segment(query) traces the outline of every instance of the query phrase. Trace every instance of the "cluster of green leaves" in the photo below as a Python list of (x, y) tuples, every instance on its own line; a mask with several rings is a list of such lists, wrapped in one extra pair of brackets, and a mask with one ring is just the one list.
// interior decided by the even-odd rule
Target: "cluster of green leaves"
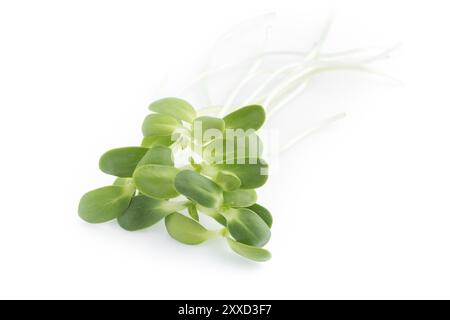
[[(145, 118), (142, 128), (143, 138), (141, 146), (112, 149), (101, 156), (99, 166), (103, 172), (117, 177), (114, 184), (88, 192), (81, 198), (78, 211), (81, 218), (90, 223), (101, 223), (116, 219), (122, 228), (129, 231), (141, 230), (164, 220), (167, 231), (172, 238), (185, 244), (194, 245), (216, 237), (224, 237), (230, 248), (239, 255), (257, 261), (265, 261), (271, 258), (270, 252), (262, 247), (269, 241), (271, 235), (272, 217), (269, 211), (257, 203), (257, 194), (255, 189), (261, 187), (267, 181), (267, 164), (260, 157), (260, 152), (250, 154), (251, 143), (246, 143), (254, 138), (261, 144), (255, 132), (261, 127), (266, 119), (263, 107), (256, 105), (246, 106), (229, 114), (222, 119), (213, 117), (198, 117), (194, 108), (186, 101), (176, 98), (165, 98), (152, 103), (148, 108), (153, 112)], [(173, 154), (174, 146), (187, 139), (190, 143), (181, 147), (191, 147), (195, 144), (205, 150), (211, 142), (196, 138), (193, 129), (195, 123), (202, 123), (203, 130), (213, 128), (223, 133), (226, 129), (240, 129), (251, 132), (245, 138), (245, 143), (231, 151), (233, 162), (217, 161), (230, 157), (230, 151), (226, 149), (221, 153), (197, 163), (192, 160), (190, 166), (179, 168), (175, 167)], [(200, 213), (208, 215), (224, 227), (217, 230), (208, 230), (200, 222)], [(213, 144), (227, 144), (226, 137), (214, 138)]]

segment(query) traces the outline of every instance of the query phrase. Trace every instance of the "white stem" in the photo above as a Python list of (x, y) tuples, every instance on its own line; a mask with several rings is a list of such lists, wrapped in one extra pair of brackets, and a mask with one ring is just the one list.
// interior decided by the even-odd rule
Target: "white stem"
[(270, 76), (259, 86), (256, 89), (246, 100), (243, 105), (248, 105), (255, 102), (255, 101), (260, 93), (261, 94), (268, 85), (275, 79), (279, 76), (288, 71), (296, 68), (303, 65), (303, 63), (297, 63), (299, 62), (287, 65), (286, 65), (282, 67), (276, 71)]
[[(379, 75), (390, 78), (392, 80), (398, 82), (397, 80), (363, 65), (357, 64), (325, 63), (326, 64), (313, 65), (305, 69), (301, 72), (287, 79), (276, 88), (266, 99), (264, 104), (269, 111), (272, 103), (277, 97), (283, 97), (282, 93), (288, 88), (295, 83), (301, 80), (300, 84), (304, 83), (303, 82), (316, 74), (326, 71), (345, 70), (352, 70), (366, 72)], [(297, 92), (297, 90), (292, 93), (286, 98), (284, 99), (282, 104), (273, 106), (275, 107), (272, 108), (278, 110), (298, 94), (302, 92), (304, 88), (300, 88)], [(274, 111), (269, 113), (273, 115)]]
[[(236, 88), (232, 91), (230, 95), (225, 102), (224, 105), (219, 114), (220, 117), (223, 117), (232, 106), (233, 103), (236, 98), (241, 90), (253, 77), (262, 63), (263, 58), (260, 58), (255, 60), (247, 73), (243, 78), (238, 84)], [(269, 29), (267, 29), (266, 32), (263, 45), (262, 51), (264, 52), (267, 42), (269, 35)]]
[(278, 111), (285, 105), (288, 103), (297, 96), (299, 95), (305, 90), (309, 83), (309, 79), (304, 79), (296, 89), (289, 95), (283, 99), (267, 112), (267, 117), (268, 119), (272, 118), (274, 114)]
[(261, 63), (261, 59), (255, 61), (249, 71), (239, 83), (235, 90), (230, 94), (219, 114), (220, 117), (223, 117), (228, 111), (232, 106), (232, 104), (242, 88), (251, 80), (259, 67), (260, 67)]
[(330, 31), (333, 20), (333, 16), (331, 14), (326, 21), (326, 22), (323, 28), (317, 43), (315, 44), (306, 58), (305, 59), (305, 60), (309, 61), (307, 62), (316, 60), (319, 56), (324, 43)]
[[(322, 31), (318, 41), (313, 47), (310, 52), (306, 56), (304, 62), (300, 66), (308, 64), (308, 63), (317, 59), (319, 55), (324, 42), (329, 32), (332, 22), (331, 16), (327, 21)], [(284, 67), (274, 74), (256, 90), (256, 94), (252, 94), (248, 101), (250, 101), (256, 97), (258, 93), (266, 87), (271, 81), (279, 75), (292, 68), (298, 67), (294, 65), (290, 67)], [(243, 79), (240, 85), (237, 89), (231, 96), (225, 105), (222, 111), (221, 115), (223, 116), (230, 106), (232, 102), (241, 88), (251, 79), (250, 75), (249, 75)], [(251, 72), (255, 71), (260, 64), (263, 59), (258, 59), (254, 64)]]
[(310, 70), (315, 66), (311, 66), (301, 70), (301, 72), (289, 77), (278, 85), (274, 90), (273, 89), (269, 95), (268, 95), (263, 104), (267, 110), (271, 110), (270, 109), (272, 102), (272, 101), (276, 99), (278, 95), (282, 94), (286, 89), (288, 87), (298, 80), (298, 79), (302, 77)]
[[(259, 86), (257, 88), (247, 99), (243, 105), (247, 105), (253, 103), (258, 99), (258, 95), (262, 93), (267, 86), (275, 79), (279, 76), (288, 71), (305, 65), (305, 62), (299, 62), (297, 63), (290, 64), (282, 67), (277, 70)], [(360, 53), (366, 51), (363, 49), (353, 49), (332, 54), (323, 54), (318, 56), (317, 60), (324, 62), (333, 62), (334, 59), (343, 58), (350, 56), (356, 53)], [(362, 63), (369, 63), (388, 57), (388, 54), (398, 47), (393, 47), (383, 51), (375, 56), (369, 58), (363, 59), (358, 62)], [(320, 58), (321, 57), (329, 57), (328, 59)], [(308, 55), (308, 53), (301, 53), (304, 55)], [(305, 88), (301, 89), (301, 91)]]
[[(246, 25), (256, 25), (259, 20), (266, 22), (273, 19), (276, 15), (273, 11), (256, 17), (246, 21), (242, 22), (229, 30), (221, 36), (219, 38), (216, 42), (209, 54), (206, 60), (207, 61), (206, 66), (207, 73), (211, 65), (212, 65), (213, 55), (215, 51), (217, 46), (225, 40), (234, 36), (235, 33), (241, 35)], [(209, 89), (208, 82), (204, 80), (205, 92), (207, 100), (209, 105), (213, 105), (209, 93)]]
[[(369, 64), (383, 59), (389, 58), (390, 54), (395, 51), (399, 49), (402, 45), (399, 43), (395, 45), (386, 49), (379, 49), (377, 53), (376, 54), (372, 54), (365, 58), (361, 58), (360, 60), (353, 61), (353, 63)], [(361, 50), (362, 52), (366, 51), (367, 52), (370, 50)]]
[[(312, 48), (308, 54), (305, 58), (303, 64), (303, 69), (306, 70), (309, 64), (314, 64), (315, 61), (317, 61), (324, 43), (328, 35), (333, 21), (333, 17), (331, 15), (327, 20), (319, 38), (316, 44)], [(290, 86), (291, 81), (286, 81), (287, 85), (285, 87), (283, 83), (279, 86), (275, 90), (265, 101), (264, 106), (268, 109), (273, 99), (275, 99), (279, 93), (282, 93), (286, 88)], [(303, 83), (298, 90), (295, 91), (299, 93), (303, 91), (306, 87), (307, 82), (303, 82)], [(275, 111), (277, 111), (283, 105), (276, 107)]]
[[(296, 90), (275, 105), (268, 113), (267, 117), (270, 118), (283, 106), (290, 102), (293, 99), (304, 91), (307, 86), (308, 82), (308, 78), (313, 76), (318, 73), (326, 71), (330, 71), (334, 69), (340, 69), (335, 67), (333, 68), (325, 68), (321, 70), (312, 71), (308, 74), (303, 75), (300, 83)], [(395, 82), (400, 83), (400, 81), (382, 73), (361, 65), (359, 66), (356, 64), (348, 64), (347, 63), (348, 67), (342, 66), (343, 69), (350, 69), (363, 71), (382, 76), (386, 77)], [(395, 50), (399, 47), (397, 46), (384, 50), (377, 55), (361, 60), (366, 63), (370, 63), (384, 58), (388, 56), (390, 52)]]
[[(226, 64), (221, 65), (213, 69), (210, 69), (201, 73), (194, 79), (185, 85), (182, 89), (178, 91), (177, 96), (183, 96), (189, 89), (207, 78), (215, 75), (221, 72), (231, 69), (239, 67), (243, 65), (259, 59), (263, 59), (275, 56), (292, 56), (301, 58), (307, 56), (310, 52), (296, 51), (285, 50), (283, 51), (273, 51), (261, 53), (245, 59), (243, 59), (237, 62)], [(356, 48), (348, 50), (331, 53), (320, 54), (319, 59), (324, 61), (333, 60), (357, 54), (363, 51), (363, 49)]]
[(280, 148), (279, 153), (280, 154), (286, 151), (302, 140), (314, 133), (345, 117), (347, 115), (344, 113), (339, 113), (337, 114), (325, 119), (315, 126), (306, 130), (293, 138), (282, 147)]
[(182, 140), (182, 136), (180, 136), (174, 143), (169, 146), (169, 147), (172, 151), (174, 154), (178, 152), (180, 149), (180, 145)]

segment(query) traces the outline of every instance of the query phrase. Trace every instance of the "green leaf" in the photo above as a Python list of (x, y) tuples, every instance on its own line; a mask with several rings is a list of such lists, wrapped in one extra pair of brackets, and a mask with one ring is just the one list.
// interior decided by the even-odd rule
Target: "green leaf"
[(176, 128), (180, 127), (179, 121), (175, 118), (171, 116), (163, 114), (151, 114), (146, 117), (142, 126), (142, 132), (145, 137), (152, 136), (171, 136)]
[(194, 127), (196, 126), (194, 125), (201, 125), (202, 132), (200, 132), (200, 134), (204, 134), (206, 130), (212, 129), (216, 129), (222, 133), (225, 129), (225, 121), (219, 118), (208, 116), (202, 116), (196, 118), (193, 123)]
[(203, 158), (211, 163), (225, 163), (239, 159), (251, 158), (255, 159), (261, 157), (263, 150), (263, 145), (261, 140), (258, 135), (254, 133), (249, 135), (236, 133), (236, 134), (216, 139), (205, 145), (203, 149)]
[(175, 179), (175, 187), (177, 191), (193, 201), (205, 207), (210, 208), (217, 208), (221, 205), (223, 198), (222, 191), (220, 187), (215, 183), (211, 180), (204, 176), (194, 171), (188, 170), (183, 170), (178, 173)]
[(266, 223), (269, 227), (270, 228), (271, 228), (273, 221), (272, 215), (271, 214), (269, 210), (264, 207), (256, 203), (251, 206), (248, 207), (248, 208), (260, 216)]
[(263, 107), (259, 105), (250, 105), (241, 108), (229, 114), (222, 119), (225, 121), (226, 128), (233, 129), (240, 129), (247, 130), (252, 129), (256, 131), (262, 126), (265, 120), (265, 111)]
[(118, 177), (120, 178), (116, 178), (113, 184), (115, 186), (130, 187), (134, 187), (134, 182), (132, 178), (122, 178)]
[(194, 139), (199, 142), (204, 143), (223, 136), (223, 132), (225, 129), (225, 123), (222, 119), (208, 116), (202, 116), (195, 119), (193, 123), (193, 130), (192, 134)]
[(241, 186), (241, 182), (239, 178), (234, 174), (230, 172), (220, 171), (218, 171), (217, 175), (212, 179), (225, 191), (232, 191), (237, 189)]
[(269, 241), (271, 234), (270, 229), (264, 221), (257, 214), (250, 210), (245, 208), (239, 208), (237, 209), (229, 209), (224, 212), (223, 213), (227, 221), (227, 226), (229, 231), (233, 238), (239, 242), (249, 245), (261, 247), (265, 245)]
[(100, 159), (99, 164), (100, 169), (105, 173), (120, 177), (132, 177), (134, 171), (137, 165), (144, 155), (147, 153), (148, 149), (143, 147), (124, 147), (110, 150), (103, 154)]
[(233, 251), (238, 254), (244, 257), (258, 262), (262, 262), (267, 261), (271, 259), (271, 253), (267, 250), (259, 247), (251, 246), (238, 242), (230, 238), (227, 238), (227, 240), (228, 244)]
[(199, 220), (199, 216), (198, 211), (195, 204), (191, 204), (193, 205), (188, 206), (188, 213), (191, 217), (193, 219), (197, 221), (198, 222)]
[(225, 191), (230, 191), (238, 189), (241, 185), (241, 181), (234, 173), (222, 171), (215, 167), (205, 162), (201, 163), (203, 164), (199, 164), (191, 163), (191, 164), (197, 172), (200, 172), (204, 175), (210, 178)]
[[(265, 184), (268, 178), (268, 165), (264, 160), (260, 159), (248, 159), (240, 159), (238, 163), (232, 164), (213, 164), (213, 168), (214, 167), (225, 172), (231, 172), (239, 178), (241, 182), (241, 188), (248, 189), (254, 189), (260, 187)], [(244, 164), (239, 164), (240, 161)]]
[(149, 105), (150, 110), (158, 113), (163, 114), (169, 115), (179, 120), (182, 120), (191, 123), (196, 116), (196, 112), (194, 108), (186, 101), (181, 99), (172, 97), (167, 97), (169, 98), (164, 98), (156, 101)]
[(168, 215), (178, 210), (184, 209), (185, 205), (182, 205), (152, 198), (142, 195), (138, 195), (133, 198), (129, 206), (123, 214), (118, 217), (118, 222), (121, 227), (129, 231), (133, 231), (146, 228), (158, 222)]
[(253, 189), (239, 189), (233, 191), (223, 192), (223, 197), (224, 199), (223, 204), (224, 206), (235, 207), (248, 207), (254, 204), (257, 200), (257, 194), (255, 190)]
[(161, 199), (167, 199), (176, 197), (179, 195), (174, 186), (174, 180), (179, 170), (173, 167), (158, 165), (146, 165), (136, 169), (133, 176), (136, 187), (140, 192), (150, 197)]
[(217, 232), (209, 231), (196, 221), (181, 214), (177, 213), (173, 213), (166, 217), (165, 220), (166, 229), (172, 238), (182, 243), (190, 245), (194, 245), (199, 244), (217, 235)]
[(170, 166), (174, 166), (173, 156), (172, 155), (172, 151), (170, 148), (163, 146), (157, 146), (150, 148), (147, 152), (142, 158), (138, 164), (137, 167), (138, 168), (142, 166), (150, 164)]
[(166, 135), (168, 136), (152, 136), (144, 137), (141, 143), (142, 148), (143, 147), (150, 148), (156, 146), (166, 146), (168, 147), (173, 144), (172, 136), (170, 135)]
[(80, 217), (84, 220), (90, 223), (100, 223), (109, 221), (116, 218), (124, 212), (129, 205), (134, 192), (134, 188), (119, 186), (107, 186), (87, 192), (80, 200), (78, 211)]

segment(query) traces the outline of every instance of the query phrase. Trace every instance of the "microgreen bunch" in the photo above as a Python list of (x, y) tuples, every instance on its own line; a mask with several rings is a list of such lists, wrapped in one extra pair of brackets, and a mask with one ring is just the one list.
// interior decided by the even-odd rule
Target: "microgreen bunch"
[[(257, 133), (266, 120), (266, 111), (259, 105), (264, 105), (267, 111), (267, 120), (271, 119), (279, 110), (301, 94), (315, 75), (330, 71), (349, 70), (387, 76), (368, 65), (386, 58), (398, 47), (372, 51), (358, 48), (334, 53), (323, 53), (322, 48), (331, 26), (331, 18), (325, 25), (318, 39), (308, 52), (290, 51), (265, 51), (237, 63), (222, 65), (215, 68), (208, 66), (206, 71), (179, 92), (182, 96), (195, 85), (204, 82), (208, 107), (197, 111), (186, 101), (176, 98), (166, 98), (154, 102), (148, 107), (152, 113), (145, 118), (142, 128), (143, 138), (140, 146), (119, 148), (108, 151), (100, 158), (100, 169), (104, 172), (117, 177), (112, 185), (88, 192), (82, 197), (79, 207), (79, 216), (89, 223), (100, 223), (116, 219), (121, 227), (129, 231), (141, 230), (164, 220), (167, 231), (171, 237), (183, 243), (193, 245), (218, 237), (225, 238), (228, 245), (237, 254), (256, 261), (266, 261), (272, 256), (263, 246), (270, 240), (272, 216), (266, 208), (256, 203), (257, 195), (255, 190), (266, 183), (268, 166), (262, 158), (262, 143)], [(224, 103), (214, 103), (210, 98), (206, 79), (221, 72), (250, 63), (250, 68), (229, 94)], [(340, 113), (326, 119), (317, 125), (293, 137), (280, 148), (278, 154), (287, 150), (310, 134), (342, 118), (346, 114)], [(293, 57), (297, 61), (284, 64), (273, 70), (268, 70), (262, 62), (271, 57)], [(174, 154), (187, 149), (194, 154), (186, 160), (187, 165), (177, 165), (174, 160)], [(222, 227), (211, 231), (202, 225), (201, 215), (206, 215), (217, 221)], [(243, 89), (256, 80), (256, 85), (241, 103), (237, 101)], [(228, 38), (242, 32), (239, 28), (223, 37)], [(245, 106), (228, 114), (236, 104)], [(269, 75), (258, 84), (261, 73)], [(210, 110), (216, 117), (201, 115)], [(273, 15), (262, 16), (263, 21), (272, 19)]]
[[(185, 244), (194, 245), (218, 237), (225, 238), (227, 244), (233, 251), (242, 256), (255, 261), (265, 261), (271, 258), (270, 252), (262, 247), (269, 241), (271, 235), (272, 217), (269, 211), (257, 202), (257, 194), (255, 190), (267, 182), (267, 164), (261, 157), (262, 144), (256, 132), (265, 122), (265, 110), (259, 105), (245, 106), (221, 118), (205, 116), (198, 117), (195, 109), (186, 101), (176, 98), (165, 98), (152, 103), (149, 108), (152, 113), (145, 118), (142, 127), (143, 139), (140, 146), (126, 147), (109, 150), (100, 157), (99, 166), (103, 172), (117, 177), (113, 184), (88, 192), (81, 198), (78, 211), (81, 218), (90, 223), (101, 223), (116, 219), (119, 225), (128, 232), (144, 229), (164, 220), (168, 234), (174, 239)], [(185, 149), (192, 150), (200, 161), (195, 161), (192, 155), (185, 166), (176, 166), (173, 153)], [(201, 214), (207, 215), (217, 221), (220, 228), (209, 230), (202, 225)]]

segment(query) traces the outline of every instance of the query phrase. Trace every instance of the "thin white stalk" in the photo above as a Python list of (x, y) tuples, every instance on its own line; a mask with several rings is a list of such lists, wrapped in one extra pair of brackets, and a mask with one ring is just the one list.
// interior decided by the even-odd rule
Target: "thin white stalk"
[(276, 71), (265, 80), (261, 85), (257, 87), (255, 91), (249, 95), (249, 97), (245, 100), (244, 105), (248, 105), (252, 103), (254, 103), (257, 98), (271, 82), (284, 73), (303, 65), (303, 63), (297, 63), (299, 62), (287, 65), (286, 65), (282, 67)]
[(260, 66), (262, 61), (263, 60), (259, 59), (254, 62), (249, 71), (239, 83), (236, 88), (232, 91), (230, 95), (227, 99), (224, 105), (221, 109), (219, 113), (219, 117), (223, 117), (228, 111), (232, 106), (232, 104), (242, 88), (253, 78), (257, 70)]
[(327, 118), (322, 121), (318, 124), (304, 131), (293, 138), (280, 148), (279, 153), (279, 155), (293, 147), (296, 144), (312, 134), (317, 132), (326, 127), (339, 120), (345, 118), (346, 114), (342, 112)]
[[(273, 51), (261, 53), (248, 58), (243, 59), (237, 62), (226, 64), (221, 65), (213, 69), (210, 69), (201, 73), (195, 78), (183, 86), (183, 88), (178, 91), (177, 96), (183, 96), (188, 90), (202, 81), (221, 72), (236, 68), (256, 60), (279, 56), (292, 56), (302, 58), (309, 54), (309, 52), (283, 50), (285, 51)], [(354, 55), (360, 53), (365, 49), (355, 48), (347, 50), (331, 53), (325, 53), (319, 55), (319, 60), (324, 61), (339, 59), (345, 57)]]
[(301, 78), (311, 70), (314, 66), (310, 66), (305, 69), (302, 69), (302, 71), (293, 75), (293, 76), (289, 77), (282, 82), (271, 91), (268, 95), (263, 104), (266, 109), (266, 110), (270, 110), (271, 105), (273, 101), (274, 100), (281, 94), (290, 86), (294, 83), (300, 78)]
[(182, 141), (182, 137), (181, 134), (179, 138), (177, 138), (177, 139), (174, 143), (169, 146), (169, 147), (172, 151), (174, 155), (175, 154), (179, 152), (180, 150), (180, 146)]
[(309, 83), (309, 79), (306, 78), (302, 80), (300, 84), (293, 92), (278, 103), (271, 109), (267, 111), (267, 117), (268, 119), (272, 118), (274, 114), (278, 111), (285, 105), (291, 101), (292, 99), (301, 94), (305, 90)]
[(347, 70), (351, 70), (371, 73), (390, 78), (392, 80), (397, 82), (397, 80), (370, 68), (366, 66), (358, 64), (327, 63), (327, 64), (318, 65), (314, 65), (309, 67), (301, 72), (287, 79), (282, 83), (266, 98), (265, 105), (269, 111), (270, 117), (283, 106), (290, 101), (305, 89), (301, 87), (293, 92), (283, 99), (281, 103), (278, 104), (271, 108), (271, 104), (275, 98), (283, 98), (283, 93), (287, 88), (291, 86), (295, 83), (300, 81), (300, 84), (307, 80), (313, 76), (322, 72), (326, 71)]
[[(309, 64), (314, 64), (317, 60), (319, 56), (324, 43), (329, 33), (334, 18), (330, 15), (325, 24), (323, 28), (319, 38), (316, 44), (314, 44), (310, 51), (303, 61), (303, 69), (306, 70)], [(265, 101), (264, 106), (269, 109), (271, 103), (277, 96), (279, 94), (286, 90), (290, 86), (291, 82), (290, 81), (286, 82), (287, 81), (283, 82), (288, 84), (283, 87), (283, 83), (274, 90)], [(306, 88), (306, 84), (304, 83), (297, 92), (301, 92)], [(278, 109), (281, 107), (277, 107), (277, 111)]]
[[(247, 73), (243, 78), (238, 84), (235, 89), (231, 91), (231, 93), (225, 102), (224, 105), (219, 114), (220, 117), (223, 117), (232, 106), (234, 101), (242, 89), (254, 76), (253, 74), (257, 72), (258, 69), (261, 65), (263, 60), (264, 59), (260, 58), (255, 60)], [(269, 27), (267, 27), (262, 47), (262, 52), (264, 52), (266, 47), (269, 34)], [(274, 14), (271, 18), (273, 19), (275, 16)]]
[(290, 52), (266, 52), (268, 53), (263, 53), (244, 59), (237, 62), (227, 64), (223, 64), (213, 69), (210, 69), (201, 73), (195, 78), (184, 86), (180, 91), (179, 89), (178, 95), (181, 96), (187, 91), (191, 88), (196, 85), (200, 82), (204, 80), (221, 72), (226, 71), (230, 69), (237, 68), (243, 65), (259, 59), (274, 55), (293, 54), (297, 54)]
[(322, 49), (324, 43), (331, 29), (331, 26), (333, 22), (333, 17), (331, 14), (326, 21), (326, 22), (323, 28), (317, 43), (314, 45), (312, 49), (308, 55), (305, 59), (307, 62), (316, 60), (319, 56)]
[[(217, 46), (228, 38), (232, 38), (236, 34), (241, 35), (246, 25), (256, 25), (259, 20), (265, 22), (273, 19), (276, 15), (273, 11), (253, 18), (249, 20), (242, 22), (229, 30), (219, 37), (209, 54), (206, 60), (207, 61), (206, 66), (206, 70), (208, 71), (212, 65), (213, 55), (216, 50)], [(209, 87), (207, 81), (203, 81), (205, 89), (205, 93), (207, 101), (210, 106), (214, 104), (211, 99), (209, 93)]]
[[(354, 63), (369, 64), (378, 61), (388, 58), (389, 58), (391, 53), (397, 50), (401, 47), (400, 43), (397, 44), (391, 47), (384, 49), (378, 49), (378, 52), (375, 54), (368, 55), (368, 57), (357, 59), (350, 62)], [(369, 50), (363, 50), (360, 52), (369, 52)]]
[(298, 67), (305, 67), (309, 62), (314, 61), (318, 58), (324, 42), (331, 28), (332, 18), (330, 17), (325, 24), (318, 41), (313, 47), (306, 55), (304, 61), (298, 63), (285, 66), (281, 68), (277, 71), (257, 88), (249, 97), (244, 104), (248, 104), (258, 96), (272, 81), (285, 72)]
[[(257, 88), (254, 92), (250, 94), (248, 98), (245, 100), (244, 105), (248, 105), (254, 103), (258, 100), (258, 95), (262, 93), (267, 86), (279, 76), (286, 72), (305, 65), (305, 62), (299, 62), (283, 66), (277, 70), (259, 86)], [(317, 59), (320, 62), (332, 62), (336, 59), (340, 59), (348, 57), (359, 53), (364, 52), (364, 49), (356, 48), (348, 50), (334, 53), (326, 54), (320, 54)], [(384, 50), (383, 53), (377, 54), (378, 58), (375, 57), (367, 58), (365, 60), (361, 60), (361, 64), (365, 61), (368, 63), (376, 61), (374, 60), (379, 60), (383, 58), (388, 57), (388, 53), (392, 51), (392, 50)], [(309, 54), (305, 52), (301, 52), (303, 57)]]

